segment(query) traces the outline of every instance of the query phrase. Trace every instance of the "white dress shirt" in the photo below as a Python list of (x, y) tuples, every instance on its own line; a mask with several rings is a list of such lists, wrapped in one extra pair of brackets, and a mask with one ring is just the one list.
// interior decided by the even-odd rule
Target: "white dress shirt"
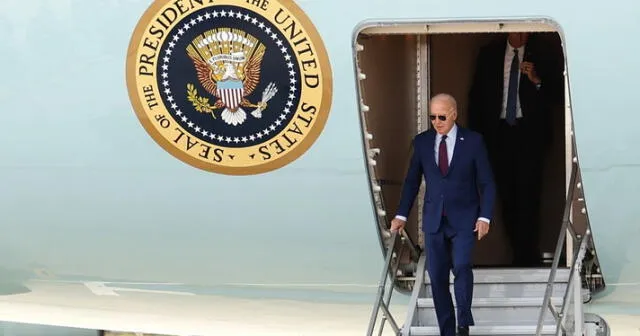
[[(456, 124), (454, 124), (451, 130), (447, 133), (447, 137), (445, 141), (447, 149), (448, 161), (448, 165), (450, 165), (453, 155), (455, 147), (457, 132), (458, 128)], [(443, 136), (437, 132), (434, 145), (435, 155), (435, 161), (438, 166), (439, 164), (439, 151), (440, 143)]]
[[(514, 55), (514, 49), (518, 49), (518, 54), (519, 64), (522, 64), (524, 56), (524, 46), (517, 48), (512, 47), (507, 40), (507, 43), (504, 59), (503, 82), (504, 80), (503, 89), (503, 102), (500, 116), (501, 120), (506, 118), (506, 108), (508, 96), (510, 77), (511, 66)], [(519, 94), (518, 93), (516, 102), (516, 118), (522, 118), (522, 113)], [(521, 71), (518, 71), (517, 79), (519, 84), (521, 73)], [(519, 93), (519, 85), (518, 87), (518, 91)]]
[[(453, 155), (455, 148), (457, 133), (458, 128), (456, 124), (454, 124), (451, 130), (447, 134), (447, 138), (445, 139), (445, 143), (447, 147), (448, 165), (450, 165)], [(442, 139), (442, 135), (437, 132), (434, 145), (435, 161), (438, 166), (439, 163), (439, 149), (440, 143)], [(487, 223), (490, 223), (490, 220), (481, 216), (478, 220), (481, 220)], [(405, 221), (408, 219), (404, 216), (398, 215), (394, 218), (402, 219), (401, 220)]]

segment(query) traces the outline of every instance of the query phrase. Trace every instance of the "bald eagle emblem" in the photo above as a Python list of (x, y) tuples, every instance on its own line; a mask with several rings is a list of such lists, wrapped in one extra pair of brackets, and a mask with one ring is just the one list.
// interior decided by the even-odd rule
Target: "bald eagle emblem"
[(220, 28), (207, 31), (193, 39), (187, 47), (187, 54), (193, 62), (199, 82), (206, 91), (215, 98), (215, 103), (210, 106), (209, 99), (198, 95), (195, 85), (187, 83), (187, 97), (197, 112), (209, 113), (216, 119), (215, 110), (224, 109), (219, 115), (225, 123), (235, 126), (243, 124), (247, 118), (247, 114), (242, 108), (256, 108), (250, 113), (256, 118), (261, 118), (263, 112), (267, 107), (267, 102), (278, 92), (274, 83), (269, 83), (263, 92), (261, 101), (256, 104), (250, 102), (247, 97), (255, 90), (260, 81), (261, 64), (265, 53), (265, 46), (254, 37), (239, 29)]

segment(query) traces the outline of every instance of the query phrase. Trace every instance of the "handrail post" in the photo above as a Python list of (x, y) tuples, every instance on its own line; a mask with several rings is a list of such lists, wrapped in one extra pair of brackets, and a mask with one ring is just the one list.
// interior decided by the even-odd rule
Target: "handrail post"
[[(578, 249), (575, 254), (575, 260), (572, 267), (573, 275), (572, 279), (573, 283), (573, 295), (574, 313), (579, 315), (574, 315), (574, 332), (578, 335), (582, 335), (582, 329), (583, 325), (582, 318), (582, 283), (580, 274), (580, 270), (582, 267), (582, 263), (587, 247), (587, 243), (591, 237), (591, 232), (588, 226), (587, 229), (581, 241)], [(580, 332), (578, 332), (578, 327), (580, 328)]]
[(569, 187), (566, 198), (562, 224), (555, 250), (554, 257), (551, 268), (540, 313), (538, 318), (538, 322), (536, 328), (536, 336), (540, 336), (542, 332), (542, 328), (544, 323), (545, 314), (551, 301), (551, 297), (553, 293), (553, 287), (557, 270), (559, 266), (560, 255), (561, 255), (568, 228), (571, 224), (570, 223), (569, 216), (572, 204), (577, 176), (577, 165), (574, 161), (572, 165)]
[[(581, 276), (580, 271), (577, 271), (574, 276), (574, 286), (573, 290), (574, 306), (574, 327), (573, 329), (574, 335), (583, 335), (583, 321), (582, 292), (582, 280)], [(581, 261), (575, 266), (579, 268), (581, 267)]]
[(388, 275), (389, 269), (393, 255), (398, 233), (396, 231), (391, 234), (389, 245), (387, 249), (387, 254), (385, 258), (385, 262), (379, 283), (375, 302), (371, 316), (371, 319), (368, 327), (367, 336), (373, 335), (374, 330), (377, 319), (380, 306), (383, 302), (384, 292), (386, 284), (386, 280)]
[[(580, 307), (574, 307), (574, 311), (578, 308), (581, 310), (582, 301), (581, 294), (582, 287), (581, 280), (579, 273), (587, 246), (587, 242), (590, 237), (590, 229), (588, 228), (580, 243), (579, 248), (573, 253), (574, 259), (570, 272), (568, 288), (564, 296), (561, 312), (561, 317), (556, 322), (556, 332), (558, 332), (562, 329), (566, 329), (563, 323), (567, 313), (569, 300), (573, 301), (574, 305), (579, 305)], [(574, 323), (578, 323), (577, 319), (574, 315)], [(580, 315), (580, 325), (582, 328), (582, 319)], [(575, 330), (575, 324), (574, 326), (574, 332)]]

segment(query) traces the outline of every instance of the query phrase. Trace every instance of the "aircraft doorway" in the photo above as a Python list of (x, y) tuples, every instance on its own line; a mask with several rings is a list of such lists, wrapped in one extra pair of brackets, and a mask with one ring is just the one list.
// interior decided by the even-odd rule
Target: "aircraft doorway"
[[(505, 33), (485, 32), (499, 29), (483, 27), (479, 24), (473, 29), (468, 30), (462, 25), (448, 31), (446, 27), (437, 33), (435, 25), (431, 34), (412, 33), (410, 27), (375, 28), (358, 36), (357, 43), (362, 47), (357, 56), (361, 100), (362, 120), (366, 131), (364, 144), (369, 150), (369, 165), (373, 189), (379, 188), (379, 192), (372, 192), (377, 203), (380, 226), (386, 227), (395, 213), (408, 163), (409, 145), (414, 135), (428, 128), (428, 97), (441, 92), (452, 94), (458, 102), (458, 122), (460, 126), (475, 128), (470, 123), (468, 100), (476, 64), (476, 58), (481, 47), (496, 39), (504, 38)], [(522, 31), (536, 31), (535, 38), (547, 47), (545, 52), (557, 67), (560, 81), (557, 96), (554, 97), (548, 122), (553, 141), (545, 154), (541, 188), (539, 246), (541, 253), (553, 253), (562, 221), (571, 153), (567, 153), (566, 138), (571, 120), (566, 116), (562, 75), (564, 60), (562, 47), (559, 35), (547, 27), (528, 27)], [(492, 223), (490, 235), (477, 245), (474, 263), (479, 267), (496, 267), (509, 266), (512, 252), (505, 231), (501, 208), (503, 202), (498, 194), (495, 214)], [(413, 207), (408, 223), (407, 230), (413, 241), (422, 245), (422, 236), (420, 228), (422, 190)], [(550, 135), (540, 132), (540, 139)]]

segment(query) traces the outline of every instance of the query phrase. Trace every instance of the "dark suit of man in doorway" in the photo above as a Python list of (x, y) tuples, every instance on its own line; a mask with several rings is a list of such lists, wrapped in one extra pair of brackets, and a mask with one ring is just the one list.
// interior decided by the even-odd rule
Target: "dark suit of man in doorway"
[(413, 141), (413, 152), (403, 188), (397, 215), (393, 220), (391, 230), (395, 231), (403, 228), (424, 176), (426, 191), (424, 200), (422, 229), (425, 234), (425, 248), (427, 252), (427, 265), (440, 332), (444, 336), (456, 336), (456, 317), (449, 288), (449, 274), (453, 269), (455, 294), (457, 305), (458, 319), (457, 323), (459, 335), (469, 335), (469, 326), (475, 325), (471, 310), (473, 287), (472, 254), (476, 239), (482, 239), (488, 232), (494, 206), (495, 188), (492, 173), (485, 146), (481, 135), (456, 125), (457, 111), (455, 99), (446, 93), (434, 96), (430, 103), (430, 116), (433, 128), (416, 136)]
[(505, 229), (513, 251), (513, 266), (537, 266), (541, 259), (539, 248), (540, 217), (539, 213), (542, 179), (545, 157), (551, 142), (551, 119), (550, 108), (551, 100), (557, 98), (561, 78), (554, 69), (550, 51), (541, 44), (536, 44), (534, 37), (527, 33), (510, 33), (502, 39), (485, 47), (480, 51), (477, 61), (475, 75), (468, 102), (470, 127), (483, 135), (487, 143), (489, 154), (502, 203), (502, 211)]

